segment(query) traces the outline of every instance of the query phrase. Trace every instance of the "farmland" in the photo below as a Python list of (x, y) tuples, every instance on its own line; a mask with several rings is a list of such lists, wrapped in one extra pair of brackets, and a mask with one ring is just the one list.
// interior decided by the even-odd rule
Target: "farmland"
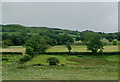
[[(20, 80), (25, 80), (29, 79), (30, 80), (61, 80), (59, 79), (68, 80), (75, 80), (73, 79), (80, 80), (117, 80), (118, 78), (118, 71), (117, 73), (118, 65), (118, 55), (107, 55), (97, 56), (93, 55), (93, 56), (80, 55), (80, 58), (79, 55), (73, 56), (67, 55), (49, 55), (45, 54), (37, 56), (35, 56), (32, 60), (27, 62), (23, 65), (21, 65), (15, 62), (19, 61), (22, 56), (15, 54), (14, 55), (8, 54), (3, 54), (3, 58), (7, 57), (8, 59), (8, 61), (3, 61), (3, 71), (2, 76), (3, 74), (3, 80), (17, 80), (22, 79)], [(21, 46), (11, 46), (8, 48), (3, 48), (2, 52), (25, 52), (25, 48)], [(64, 46), (55, 46), (50, 48), (45, 52), (59, 52), (63, 51), (67, 52), (68, 51), (66, 47)], [(55, 57), (59, 59), (60, 60), (60, 64), (59, 62), (58, 66), (49, 66), (49, 64), (45, 61), (50, 57)], [(82, 45), (84, 46), (75, 46), (71, 47), (73, 48), (72, 52), (86, 52), (87, 50), (86, 46)], [(117, 52), (118, 48), (117, 46), (105, 46), (105, 50), (106, 52), (115, 51)], [(31, 66), (34, 64), (41, 64), (44, 66)], [(64, 64), (64, 66), (61, 65)], [(24, 68), (19, 68), (22, 67)], [(8, 76), (9, 75), (11, 76)], [(19, 77), (16, 77), (17, 76)], [(84, 77), (85, 76), (87, 77)]]
[[(117, 69), (118, 71), (118, 66), (117, 61), (118, 63), (117, 55), (97, 56), (84, 56), (80, 57), (76, 56), (65, 56), (47, 55), (39, 55), (41, 56), (37, 56), (30, 61), (27, 62), (23, 65), (16, 64), (15, 62), (11, 61), (8, 62), (10, 63), (4, 62), (3, 63), (3, 80), (28, 80), (26, 79), (33, 80), (61, 80), (59, 79), (68, 80), (75, 80), (73, 79), (80, 80), (117, 80), (118, 78), (118, 74)], [(52, 57), (56, 57), (61, 61), (59, 65), (57, 66), (49, 66), (47, 62), (46, 61), (47, 58), (52, 56)], [(43, 66), (32, 66), (32, 64), (43, 64)], [(61, 66), (61, 64), (63, 64), (66, 66)], [(22, 67), (24, 68), (19, 68)], [(9, 75), (11, 76), (8, 76)]]
[[(3, 52), (25, 52), (25, 47), (19, 46), (11, 46), (7, 48), (3, 48), (2, 51)], [(68, 52), (68, 51), (67, 47), (63, 45), (64, 46), (56, 46), (50, 47), (50, 48), (45, 51), (47, 52)], [(72, 50), (70, 51), (75, 52), (91, 52), (89, 51), (88, 51), (86, 46), (84, 45), (80, 45), (82, 46), (72, 46)], [(118, 46), (108, 45), (109, 46), (104, 46), (104, 52), (118, 52)]]
[[(87, 30), (82, 32), (69, 30), (68, 29), (64, 30), (55, 28), (39, 27), (28, 27), (20, 25), (3, 25), (2, 39), (4, 39), (0, 42), (2, 43), (2, 47), (0, 51), (5, 53), (2, 54), (2, 79), (5, 80), (118, 80), (118, 57), (119, 55), (118, 46), (120, 43), (119, 38), (117, 38), (118, 33), (109, 33), (95, 32)], [(49, 64), (52, 62), (47, 62), (48, 58), (55, 58), (57, 63), (58, 64)], [(81, 53), (85, 53), (86, 54), (81, 54)]]

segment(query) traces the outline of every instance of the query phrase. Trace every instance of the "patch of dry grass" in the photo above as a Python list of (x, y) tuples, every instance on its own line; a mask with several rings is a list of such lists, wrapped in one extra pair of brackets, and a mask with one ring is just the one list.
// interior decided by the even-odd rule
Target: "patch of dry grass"
[[(25, 48), (21, 46), (11, 46), (7, 48), (0, 49), (0, 51), (5, 52), (23, 52), (25, 55)], [(46, 50), (46, 52), (68, 52), (68, 50), (66, 46), (54, 46)], [(86, 46), (84, 45), (80, 45), (82, 46), (72, 46), (72, 48), (71, 52), (91, 52), (89, 51), (88, 51)], [(104, 50), (102, 51), (107, 52), (118, 52), (118, 46), (116, 45), (117, 46), (111, 45), (107, 45), (109, 46), (104, 46)]]

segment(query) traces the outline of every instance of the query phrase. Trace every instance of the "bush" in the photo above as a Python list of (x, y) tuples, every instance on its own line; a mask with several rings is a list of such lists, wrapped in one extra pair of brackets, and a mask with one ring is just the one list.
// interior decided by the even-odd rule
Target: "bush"
[(30, 60), (31, 60), (31, 56), (27, 55), (24, 56), (24, 57), (20, 59), (20, 62), (21, 64), (26, 62)]
[(49, 64), (50, 65), (57, 65), (60, 61), (55, 57), (49, 57), (47, 60), (47, 61)]
[(114, 40), (111, 38), (108, 39), (110, 43), (111, 42)]
[(113, 45), (117, 45), (117, 41), (115, 40), (112, 41)]

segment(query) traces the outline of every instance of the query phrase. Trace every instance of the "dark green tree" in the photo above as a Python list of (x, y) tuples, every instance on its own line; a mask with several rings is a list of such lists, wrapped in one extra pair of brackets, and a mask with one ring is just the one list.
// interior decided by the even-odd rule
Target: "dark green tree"
[(33, 48), (29, 47), (27, 47), (26, 50), (26, 54), (30, 55), (32, 58), (34, 55), (34, 53)]
[(45, 52), (45, 50), (49, 48), (49, 44), (48, 46), (46, 39), (45, 41), (44, 37), (37, 35), (35, 35), (31, 37), (26, 43), (26, 47), (31, 47), (36, 54), (39, 54), (41, 52)]
[(66, 42), (70, 42), (73, 43), (74, 41), (74, 39), (70, 36), (66, 34), (65, 34), (61, 36), (61, 44), (66, 44)]
[(72, 49), (70, 42), (66, 42), (66, 47), (68, 48), (69, 52), (69, 54)]
[(9, 38), (9, 37), (8, 33), (3, 33), (2, 36), (2, 40), (10, 39)]
[(114, 40), (112, 38), (108, 38), (108, 41), (111, 42)]
[(117, 45), (117, 41), (115, 40), (112, 41), (113, 45)]
[(9, 39), (4, 40), (2, 41), (2, 45), (13, 46), (13, 42)]
[(101, 40), (102, 38), (100, 34), (96, 33), (89, 32), (87, 33), (86, 34), (84, 38), (86, 39), (84, 41), (87, 46), (87, 49), (92, 51), (92, 53), (96, 53), (98, 49), (103, 50), (103, 46), (104, 46), (103, 42)]
[(78, 41), (82, 39), (80, 37), (75, 37), (77, 38), (74, 40)]

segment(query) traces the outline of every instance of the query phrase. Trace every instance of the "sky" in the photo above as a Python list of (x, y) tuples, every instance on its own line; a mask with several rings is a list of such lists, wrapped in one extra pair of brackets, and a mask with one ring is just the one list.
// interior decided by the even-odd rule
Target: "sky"
[(116, 2), (3, 2), (2, 5), (2, 24), (19, 24), (27, 26), (45, 26), (55, 28), (60, 28), (65, 29), (82, 31), (86, 30), (90, 30), (98, 32), (117, 32), (118, 30), (118, 3)]

